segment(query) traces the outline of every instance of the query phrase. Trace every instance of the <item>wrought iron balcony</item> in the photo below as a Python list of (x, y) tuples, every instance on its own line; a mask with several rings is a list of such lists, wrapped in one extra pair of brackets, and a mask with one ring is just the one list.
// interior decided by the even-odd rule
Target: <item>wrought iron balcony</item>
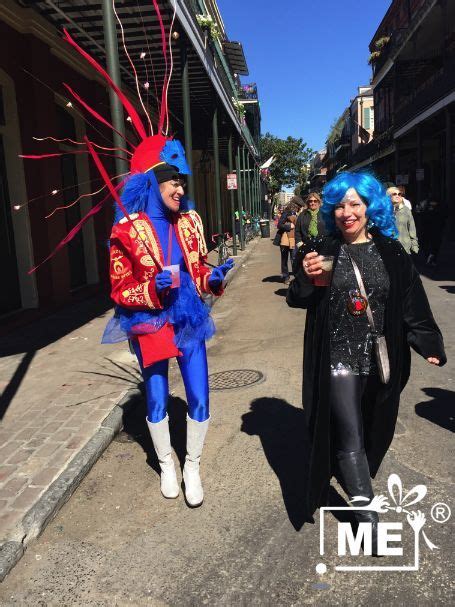
[(388, 148), (392, 144), (393, 138), (392, 128), (389, 129), (376, 138), (375, 138), (366, 144), (359, 146), (352, 156), (351, 159), (351, 164), (354, 165), (373, 157), (375, 155)]
[(455, 90), (455, 56), (439, 70), (429, 78), (409, 95), (398, 103), (395, 109), (394, 122), (395, 129), (400, 127), (444, 97), (451, 92)]
[(237, 89), (238, 95), (239, 100), (258, 100), (257, 86), (256, 83), (249, 83), (251, 84), (238, 85)]
[[(380, 54), (372, 63), (373, 69), (373, 76), (376, 76), (391, 55), (396, 53), (403, 45), (407, 39), (409, 35), (417, 29), (427, 13), (427, 12), (436, 2), (436, 0), (422, 0), (421, 4), (415, 11), (406, 27), (394, 30), (390, 35), (390, 40), (383, 48), (379, 50)], [(376, 51), (374, 43), (370, 46), (370, 50)]]
[[(204, 14), (205, 10), (204, 4), (199, 0), (183, 0), (191, 10), (194, 16), (195, 23), (199, 29), (202, 38), (206, 40), (206, 51), (211, 53), (214, 60), (215, 67), (225, 90), (230, 99), (237, 99), (241, 101), (249, 98), (241, 95), (247, 95), (247, 90), (243, 91), (243, 87), (238, 84), (225, 58), (221, 42), (218, 38), (210, 36), (210, 32), (200, 26), (197, 20), (197, 15)], [(241, 126), (241, 129), (245, 139), (252, 149), (258, 154), (257, 148), (252, 135), (249, 129), (233, 104)], [(255, 83), (254, 85), (244, 85), (247, 87), (255, 87), (257, 100), (257, 91)]]

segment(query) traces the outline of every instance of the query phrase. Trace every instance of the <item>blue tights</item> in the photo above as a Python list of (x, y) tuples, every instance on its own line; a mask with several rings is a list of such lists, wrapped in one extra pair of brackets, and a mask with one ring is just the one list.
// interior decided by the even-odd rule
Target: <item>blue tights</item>
[[(190, 352), (181, 349), (183, 355), (177, 358), (185, 388), (188, 406), (188, 413), (190, 418), (199, 422), (209, 419), (209, 401), (208, 368), (205, 342), (203, 342)], [(166, 416), (169, 390), (168, 374), (169, 360), (163, 360), (144, 368), (142, 364), (142, 358), (138, 342), (133, 340), (133, 346), (140, 365), (146, 389), (147, 415), (149, 421), (153, 423), (159, 422)]]

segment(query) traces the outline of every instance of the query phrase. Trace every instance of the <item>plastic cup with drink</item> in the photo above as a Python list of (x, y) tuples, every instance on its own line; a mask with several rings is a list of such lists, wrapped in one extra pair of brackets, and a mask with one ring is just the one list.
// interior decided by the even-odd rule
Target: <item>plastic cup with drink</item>
[(163, 267), (163, 270), (168, 270), (171, 274), (172, 282), (170, 287), (171, 289), (180, 287), (180, 266), (177, 264), (173, 264), (175, 265), (171, 265)]
[(330, 255), (322, 255), (322, 274), (315, 276), (313, 281), (315, 286), (329, 286), (331, 281), (332, 272), (333, 270), (334, 256)]

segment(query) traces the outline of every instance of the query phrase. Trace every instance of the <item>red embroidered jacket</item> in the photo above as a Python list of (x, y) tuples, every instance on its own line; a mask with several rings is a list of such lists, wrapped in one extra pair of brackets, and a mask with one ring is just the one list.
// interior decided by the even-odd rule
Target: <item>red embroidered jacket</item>
[[(111, 296), (115, 303), (124, 307), (142, 310), (164, 308), (155, 288), (155, 275), (161, 271), (153, 259), (163, 266), (165, 262), (162, 250), (153, 225), (145, 213), (141, 212), (130, 216), (135, 228), (125, 217), (113, 227), (110, 240), (110, 264)], [(195, 284), (198, 293), (222, 294), (221, 289), (214, 293), (210, 288), (208, 282), (211, 272), (205, 264), (207, 249), (204, 237), (202, 221), (194, 210), (186, 213), (178, 214), (174, 227), (177, 239), (180, 245), (187, 268)], [(148, 251), (153, 252), (153, 258)]]

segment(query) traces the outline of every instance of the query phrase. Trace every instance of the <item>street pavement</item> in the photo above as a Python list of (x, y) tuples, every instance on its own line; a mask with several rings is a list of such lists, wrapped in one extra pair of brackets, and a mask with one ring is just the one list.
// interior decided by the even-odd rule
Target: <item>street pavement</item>
[[(403, 394), (395, 439), (373, 484), (377, 493), (388, 495), (388, 475), (399, 474), (403, 485), (401, 508), (412, 500), (403, 496), (416, 485), (426, 485), (427, 495), (408, 510), (421, 510), (426, 515), (425, 535), (437, 549), (430, 550), (420, 535), (417, 570), (337, 571), (337, 565), (410, 567), (415, 561), (415, 538), (401, 509), (381, 516), (387, 522), (403, 522), (403, 556), (374, 559), (365, 555), (341, 557), (336, 554), (337, 519), (328, 512), (325, 516), (325, 553), (320, 555), (319, 514), (314, 525), (304, 521), (303, 512), (305, 444), (301, 403), (302, 347), (305, 312), (286, 307), (284, 286), (278, 280), (279, 252), (268, 239), (258, 241), (251, 256), (243, 264), (213, 313), (219, 331), (209, 345), (209, 364), (213, 388), (226, 388), (234, 381), (249, 383), (258, 371), (263, 377), (257, 383), (211, 392), (212, 421), (202, 461), (202, 473), (206, 498), (202, 508), (188, 509), (182, 496), (175, 500), (164, 500), (159, 493), (158, 465), (147, 433), (143, 400), (134, 393), (124, 411), (123, 428), (69, 500), (39, 538), (30, 544), (25, 554), (0, 587), (1, 605), (159, 605), (369, 605), (374, 601), (389, 605), (444, 605), (453, 602), (453, 518), (444, 523), (434, 521), (430, 514), (433, 503), (453, 504), (453, 419), (455, 370), (453, 341), (455, 281), (449, 263), (423, 278), (437, 320), (445, 336), (449, 363), (439, 370), (413, 354), (412, 377)], [(169, 409), (176, 460), (184, 464), (185, 395), (174, 364), (171, 370), (172, 396)], [(139, 383), (136, 366), (125, 358), (110, 371), (112, 382)], [(341, 489), (334, 482), (330, 504), (343, 504)], [(315, 566), (323, 564), (327, 571), (318, 574)], [(52, 366), (58, 375), (59, 361)], [(235, 374), (213, 375), (233, 370)]]
[[(112, 313), (112, 303), (107, 296), (100, 295), (65, 308), (48, 317), (27, 325), (2, 337), (0, 351), (0, 582), (22, 555), (27, 546), (41, 531), (71, 494), (86, 473), (122, 426), (123, 408), (133, 399), (140, 378), (135, 360), (124, 343), (105, 345), (100, 343), (103, 330)], [(239, 252), (239, 261), (247, 257), (253, 249), (251, 245), (243, 252)], [(209, 253), (209, 262), (217, 264), (217, 252)]]

